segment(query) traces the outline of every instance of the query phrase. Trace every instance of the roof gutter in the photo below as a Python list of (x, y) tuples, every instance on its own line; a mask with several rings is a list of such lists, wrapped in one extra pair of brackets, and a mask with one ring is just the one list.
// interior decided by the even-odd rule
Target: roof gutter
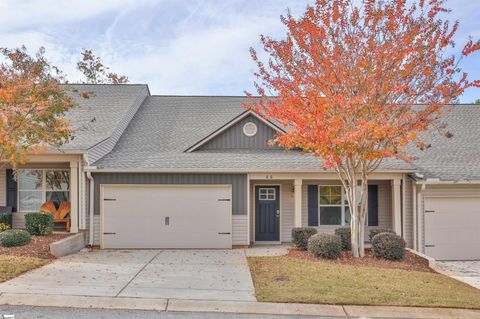
[[(280, 169), (269, 170), (267, 169), (243, 169), (221, 168), (202, 169), (192, 168), (140, 168), (136, 169), (128, 168), (107, 168), (94, 166), (92, 167), (85, 167), (85, 171), (94, 171), (100, 173), (318, 173), (336, 173), (335, 171), (317, 170)], [(410, 173), (415, 172), (412, 170), (377, 170), (376, 173)]]
[(430, 180), (428, 179), (426, 180), (418, 180), (417, 179), (416, 184), (423, 185), (439, 185), (458, 184), (480, 184), (480, 180), (469, 180), (449, 181), (445, 181), (437, 179)]

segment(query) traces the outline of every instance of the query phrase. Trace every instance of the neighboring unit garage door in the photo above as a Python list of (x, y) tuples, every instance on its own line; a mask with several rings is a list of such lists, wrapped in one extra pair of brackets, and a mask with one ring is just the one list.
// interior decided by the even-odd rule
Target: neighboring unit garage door
[(232, 230), (231, 185), (119, 185), (119, 186), (103, 185), (103, 213), (102, 248), (232, 248)]
[(425, 254), (439, 260), (480, 260), (480, 198), (474, 197), (446, 197), (436, 198), (425, 198)]

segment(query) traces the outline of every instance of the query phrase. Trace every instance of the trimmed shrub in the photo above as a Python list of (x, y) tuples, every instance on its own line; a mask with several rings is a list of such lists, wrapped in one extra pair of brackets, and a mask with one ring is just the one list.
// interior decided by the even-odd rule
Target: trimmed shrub
[(316, 228), (310, 227), (297, 227), (292, 229), (292, 241), (294, 245), (298, 248), (303, 250), (307, 250), (309, 238), (314, 235), (318, 233), (317, 232)]
[(349, 227), (342, 227), (335, 229), (335, 234), (339, 236), (341, 240), (342, 245), (342, 249), (347, 251), (350, 250), (351, 250), (351, 228)]
[(394, 233), (390, 232), (384, 232), (378, 234), (374, 236), (372, 242), (372, 246), (373, 252), (376, 257), (391, 260), (403, 260), (405, 253), (405, 248), (406, 244), (404, 239)]
[(371, 244), (373, 240), (373, 238), (374, 236), (380, 233), (394, 233), (395, 235), (395, 232), (389, 229), (385, 229), (377, 228), (379, 229), (374, 229), (370, 230), (369, 236), (369, 240)]
[(0, 213), (0, 224), (6, 224), (10, 225), (10, 228), (12, 225), (12, 214), (10, 213)]
[(340, 257), (342, 249), (342, 243), (340, 237), (337, 235), (328, 234), (320, 233), (322, 234), (317, 234), (310, 237), (308, 241), (308, 251), (316, 257), (320, 257), (330, 259), (337, 259)]
[(21, 246), (25, 245), (29, 243), (31, 239), (30, 235), (27, 231), (15, 229), (11, 230), (8, 230), (1, 233), (0, 234), (0, 245), (4, 247), (8, 247)]
[(1, 223), (0, 224), (0, 233), (5, 231), (11, 229), (10, 225), (9, 224)]
[(25, 215), (25, 227), (28, 232), (32, 235), (43, 236), (51, 235), (53, 231), (54, 222), (53, 221), (53, 214), (30, 213)]

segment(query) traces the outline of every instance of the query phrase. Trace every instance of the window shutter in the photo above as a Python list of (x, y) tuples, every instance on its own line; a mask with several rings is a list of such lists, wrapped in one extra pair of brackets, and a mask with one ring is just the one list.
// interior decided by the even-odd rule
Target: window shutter
[(311, 226), (318, 226), (318, 211), (319, 207), (318, 200), (318, 185), (308, 185), (308, 225)]
[(378, 226), (378, 185), (368, 185), (368, 226)]
[(14, 178), (14, 171), (11, 169), (7, 169), (6, 172), (6, 185), (7, 191), (6, 202), (7, 206), (13, 207), (12, 208), (12, 212), (16, 212), (17, 210), (17, 182)]

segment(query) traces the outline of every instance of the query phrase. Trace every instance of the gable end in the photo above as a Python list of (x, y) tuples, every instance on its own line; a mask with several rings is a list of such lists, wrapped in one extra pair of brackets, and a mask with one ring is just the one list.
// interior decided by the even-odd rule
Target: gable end
[[(190, 147), (186, 152), (191, 152), (199, 150), (224, 150), (239, 149), (252, 150), (281, 149), (277, 146), (269, 146), (268, 141), (274, 138), (277, 132), (284, 132), (282, 129), (251, 111), (246, 111), (211, 134)], [(254, 127), (253, 133), (251, 128)], [(251, 123), (255, 124), (252, 127)]]
[[(244, 118), (200, 147), (198, 150), (214, 150), (237, 149), (259, 150), (272, 149), (279, 149), (279, 146), (272, 146), (268, 144), (268, 141), (275, 138), (276, 131), (257, 118), (256, 116), (249, 115)], [(248, 122), (247, 130), (251, 127), (249, 123), (253, 123), (256, 127), (256, 133), (252, 136), (248, 136), (248, 131), (244, 133), (244, 127)]]

